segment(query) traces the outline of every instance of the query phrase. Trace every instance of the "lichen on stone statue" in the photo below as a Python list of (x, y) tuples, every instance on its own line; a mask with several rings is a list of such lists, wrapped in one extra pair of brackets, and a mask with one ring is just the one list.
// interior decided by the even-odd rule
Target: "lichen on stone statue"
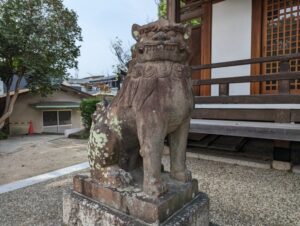
[(188, 40), (191, 32), (190, 28), (183, 25), (173, 23), (163, 19), (143, 26), (133, 25), (132, 33), (137, 42), (134, 47), (128, 73), (121, 89), (110, 105), (106, 106), (100, 102), (97, 106), (97, 110), (93, 115), (93, 119), (88, 146), (88, 156), (91, 169), (92, 179), (102, 184), (114, 187), (124, 187), (129, 185), (133, 182), (130, 172), (139, 167), (143, 167), (144, 178), (143, 183), (143, 191), (150, 196), (157, 197), (167, 191), (167, 186), (161, 178), (161, 161), (165, 138), (168, 138), (170, 149), (170, 176), (176, 180), (187, 182), (191, 180), (191, 173), (187, 170), (185, 162), (185, 153), (191, 112), (193, 108), (193, 99), (190, 70), (188, 64), (189, 57)]

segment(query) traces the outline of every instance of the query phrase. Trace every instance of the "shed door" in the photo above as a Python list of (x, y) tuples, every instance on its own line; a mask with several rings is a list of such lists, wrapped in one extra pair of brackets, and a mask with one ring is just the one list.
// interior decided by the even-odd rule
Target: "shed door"
[[(282, 55), (299, 53), (300, 51), (300, 0), (264, 0), (264, 18), (263, 35), (264, 33), (263, 42), (263, 56), (275, 56)], [(278, 93), (278, 82), (274, 81), (269, 81), (262, 84), (262, 93), (267, 94), (274, 94)], [(263, 68), (264, 74), (270, 74), (279, 72), (279, 62), (273, 62), (264, 64)], [(300, 80), (291, 80), (290, 83), (290, 93), (295, 94), (300, 94)], [(300, 60), (291, 60), (290, 63), (291, 71), (300, 71)]]

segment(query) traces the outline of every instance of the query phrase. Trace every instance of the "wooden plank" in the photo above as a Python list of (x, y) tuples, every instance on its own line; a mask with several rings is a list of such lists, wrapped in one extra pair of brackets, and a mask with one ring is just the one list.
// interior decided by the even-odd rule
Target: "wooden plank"
[(195, 104), (284, 104), (299, 104), (300, 102), (300, 95), (295, 94), (292, 94), (288, 95), (257, 95), (247, 96), (249, 95), (241, 96), (213, 96), (207, 97), (195, 96)]
[(201, 17), (203, 15), (203, 11), (202, 9), (198, 9), (194, 11), (189, 11), (180, 15), (180, 21), (182, 22), (187, 21), (192, 19)]
[(233, 77), (221, 78), (202, 80), (193, 80), (193, 85), (202, 85), (213, 84), (232, 83), (238, 83), (257, 82), (270, 81), (285, 80), (300, 79), (300, 72), (282, 72), (278, 73), (270, 74), (251, 76), (241, 76)]
[(287, 123), (278, 123), (256, 122), (232, 121), (214, 120), (210, 120), (192, 119), (190, 126), (190, 132), (197, 133), (204, 133), (209, 134), (222, 135), (242, 137), (256, 138), (277, 140), (294, 141), (300, 141), (300, 125)]
[(207, 64), (192, 66), (192, 70), (199, 70), (217, 68), (227, 67), (236, 66), (245, 65), (261, 63), (277, 61), (286, 61), (294, 59), (300, 59), (300, 53), (294, 53), (296, 54), (282, 55), (280, 56), (264, 57), (250, 59), (246, 59), (234, 61), (230, 61), (217, 63), (211, 64)]
[(287, 123), (291, 122), (291, 111), (286, 109), (280, 109), (276, 110), (273, 114), (275, 115), (275, 122), (282, 123)]
[[(261, 57), (262, 49), (261, 50), (262, 44), (262, 25), (263, 17), (262, 19), (263, 9), (263, 2), (260, 0), (252, 0), (252, 22), (251, 43), (251, 58), (256, 58)], [(256, 82), (257, 83), (251, 83), (251, 95), (260, 94), (260, 83)], [(252, 64), (251, 67), (251, 75), (259, 75), (261, 72), (261, 65), (259, 64)]]
[[(270, 109), (266, 110), (258, 109), (194, 109), (192, 113), (192, 118), (195, 119), (203, 119), (224, 120), (231, 120), (252, 121), (261, 121), (274, 122), (276, 119), (276, 112), (273, 111), (275, 110)], [(285, 110), (288, 111), (290, 110)]]
[(299, 123), (300, 121), (300, 110), (291, 110), (291, 122), (294, 122)]

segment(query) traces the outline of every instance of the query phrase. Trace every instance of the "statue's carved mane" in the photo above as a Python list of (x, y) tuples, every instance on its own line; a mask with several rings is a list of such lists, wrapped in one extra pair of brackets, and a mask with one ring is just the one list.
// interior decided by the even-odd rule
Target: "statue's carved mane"
[[(184, 76), (191, 73), (185, 73), (188, 70), (187, 61), (184, 54), (182, 58), (175, 59), (180, 54), (172, 52), (173, 50), (169, 48), (170, 44), (180, 47), (180, 53), (186, 54), (189, 51), (185, 41), (184, 35), (189, 32), (188, 28), (182, 25), (172, 23), (166, 20), (159, 20), (159, 21), (143, 26), (133, 25), (132, 32), (137, 41), (137, 43), (132, 51), (133, 60), (130, 63), (129, 72), (123, 83), (123, 87), (113, 101), (112, 106), (136, 107), (136, 109), (140, 109), (148, 98), (157, 92), (158, 81), (166, 83), (166, 88), (170, 82), (170, 79), (176, 79), (187, 80)], [(158, 51), (152, 55), (156, 57), (163, 54), (162, 60), (158, 60), (159, 58), (152, 59), (140, 60), (144, 55), (139, 53), (139, 48), (146, 46), (144, 45), (149, 45), (153, 48), (159, 47), (168, 50), (161, 52)], [(155, 36), (163, 32), (161, 40), (157, 36)], [(169, 51), (169, 55), (163, 55)], [(169, 58), (168, 56), (173, 56)]]

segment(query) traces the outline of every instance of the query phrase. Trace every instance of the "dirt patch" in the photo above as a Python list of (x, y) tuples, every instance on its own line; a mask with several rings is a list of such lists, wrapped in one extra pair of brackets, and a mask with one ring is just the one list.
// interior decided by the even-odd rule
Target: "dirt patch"
[[(31, 142), (19, 142), (19, 147), (16, 146), (13, 152), (7, 153), (1, 152), (0, 159), (0, 184), (4, 184), (34, 176), (58, 169), (70, 166), (79, 163), (87, 161), (87, 154), (86, 150), (87, 146), (87, 140), (68, 139), (63, 137), (55, 137), (55, 139), (49, 139), (33, 137)], [(1, 148), (5, 148), (5, 146), (1, 146)]]

